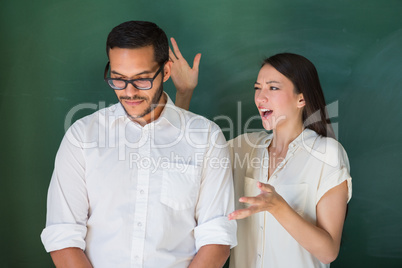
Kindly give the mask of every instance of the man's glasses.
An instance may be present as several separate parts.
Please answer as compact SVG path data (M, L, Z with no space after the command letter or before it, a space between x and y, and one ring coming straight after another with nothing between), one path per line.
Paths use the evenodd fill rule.
M154 79L155 79L162 70L164 66L164 64L162 64L162 65L155 74L153 78L142 78L130 80L127 80L115 78L108 78L107 75L109 68L110 62L108 62L105 68L104 76L104 80L108 83L109 86L115 90L122 90L126 88L128 84L129 83L133 85L136 88L140 90L148 90L152 88Z

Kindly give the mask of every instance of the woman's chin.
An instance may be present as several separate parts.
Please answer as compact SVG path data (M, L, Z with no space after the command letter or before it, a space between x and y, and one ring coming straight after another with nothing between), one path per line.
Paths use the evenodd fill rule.
M268 121L264 121L264 119L262 123L264 128L264 129L268 131L272 131L274 128L272 124Z

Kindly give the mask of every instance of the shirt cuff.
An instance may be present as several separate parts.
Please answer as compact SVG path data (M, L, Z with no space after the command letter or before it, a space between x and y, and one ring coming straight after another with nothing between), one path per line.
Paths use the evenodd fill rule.
M205 245L213 244L226 245L230 245L233 249L237 244L236 232L237 230L237 225L235 220L229 220L226 216L222 216L211 220L195 227L194 232L196 243L196 247L197 253L201 247Z
M43 244L47 252L58 250L71 247L82 248L80 249L85 250L86 244L84 239L86 235L87 231L87 227L81 225L75 224L57 224L55 225L51 225L47 227L42 231L41 238Z

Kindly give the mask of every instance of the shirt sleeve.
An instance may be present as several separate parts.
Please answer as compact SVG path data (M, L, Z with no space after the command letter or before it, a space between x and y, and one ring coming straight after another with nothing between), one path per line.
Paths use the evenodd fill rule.
M337 165L333 168L331 173L324 178L321 182L318 189L317 194L316 205L319 201L324 195L324 194L334 187L338 186L345 181L347 181L348 191L348 202L350 201L352 194L352 184L351 180L350 171L349 161L346 152L342 146L337 142L333 142L331 147L330 152L336 149L336 153L331 154L337 156ZM329 163L334 163L330 159ZM331 158L331 155L327 156Z
M88 211L89 205L85 183L84 175L85 171L85 163L82 146L80 146L79 132L76 123L66 132L56 156L55 165L48 192L46 227L41 234L41 238L47 252L58 250L69 247L77 247L85 250L85 238L87 230L86 224L88 217Z
M210 145L205 156L202 174L200 194L196 208L196 215L197 225L194 232L197 252L203 245L214 244L230 245L231 248L237 245L236 233L237 227L236 221L228 219L227 215L234 210L234 201L233 180L228 147L225 139L220 129L216 125L212 125L211 134Z

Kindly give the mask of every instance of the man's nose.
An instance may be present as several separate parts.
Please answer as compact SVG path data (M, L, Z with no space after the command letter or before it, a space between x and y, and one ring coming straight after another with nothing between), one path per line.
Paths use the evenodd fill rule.
M126 91L126 95L131 97L138 94L139 90L137 88L136 89L132 83L128 83L126 88L124 90Z

